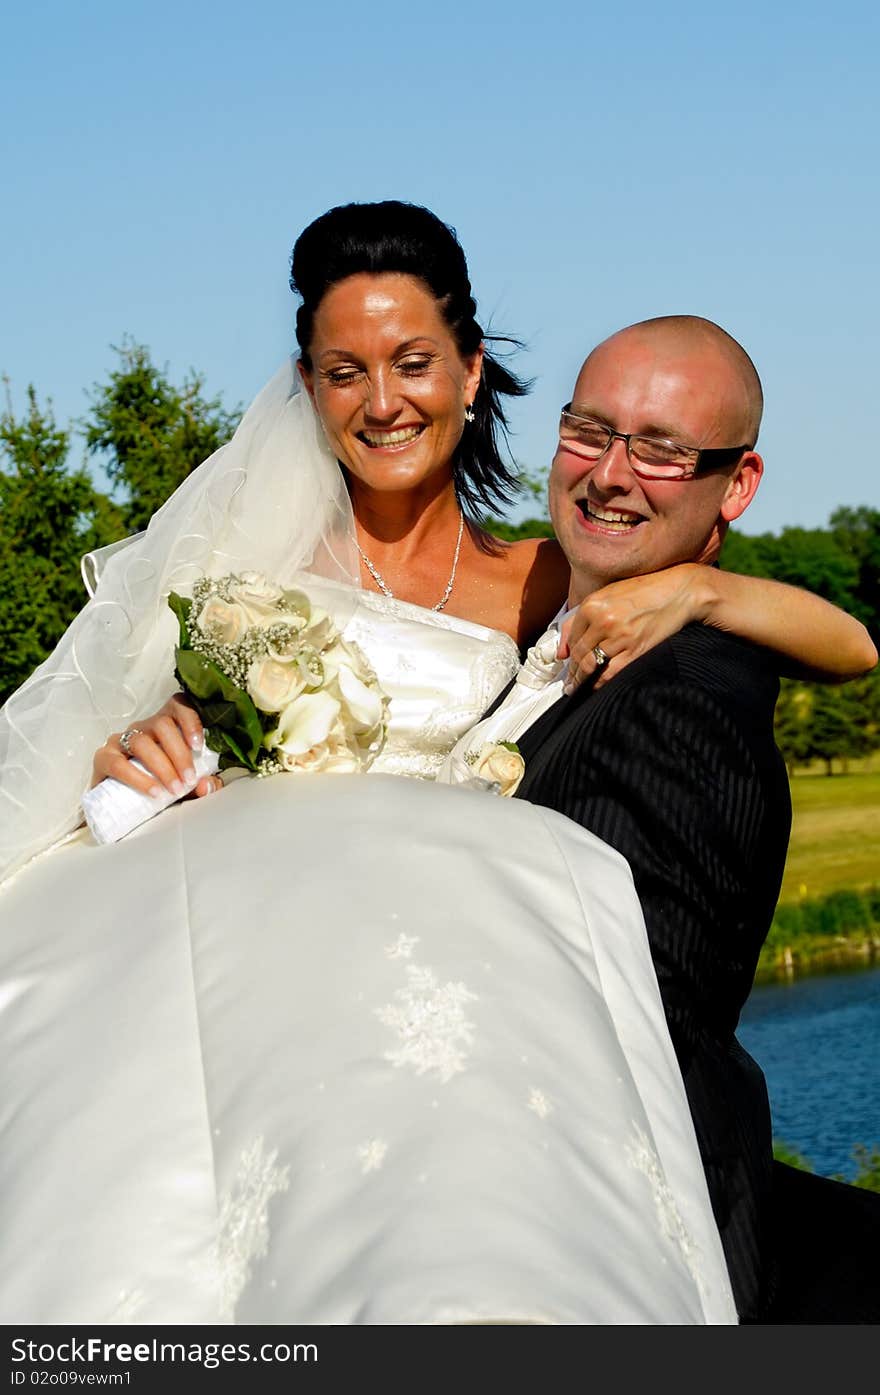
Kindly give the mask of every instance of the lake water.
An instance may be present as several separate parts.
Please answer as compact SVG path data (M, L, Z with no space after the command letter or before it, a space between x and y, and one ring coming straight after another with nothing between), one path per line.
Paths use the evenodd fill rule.
M856 1142L880 1149L880 966L796 978L753 987L736 1034L764 1071L770 1096L774 1136L805 1156L819 1174L853 1177L857 1169L850 1152Z

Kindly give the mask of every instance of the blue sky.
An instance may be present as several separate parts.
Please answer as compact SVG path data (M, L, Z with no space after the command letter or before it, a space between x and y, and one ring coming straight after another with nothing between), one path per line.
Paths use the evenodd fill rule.
M736 6L541 3L525 18L509 3L383 4L213 3L39 3L5 12L0 103L4 212L0 224L0 371L9 376L17 408L32 381L65 423L87 409L86 391L114 366L112 347L129 334L177 377L196 367L229 406L248 400L293 346L294 299L287 286L289 252L300 228L335 202L395 197L426 204L459 231L485 327L514 332L529 345L517 366L537 381L532 395L513 409L515 454L532 469L550 462L558 411L589 348L612 330L650 315L691 311L718 321L750 350L764 382L767 404L761 444L768 470L742 531L822 526L838 504L880 506L872 438L880 342L878 274L878 6L741 0Z

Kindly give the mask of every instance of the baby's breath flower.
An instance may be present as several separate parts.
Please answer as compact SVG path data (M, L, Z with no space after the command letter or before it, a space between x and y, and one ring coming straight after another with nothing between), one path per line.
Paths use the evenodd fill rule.
M264 778L272 774L284 773L284 768L278 759L270 753L265 752L261 752L258 758L258 767L256 773L257 778Z

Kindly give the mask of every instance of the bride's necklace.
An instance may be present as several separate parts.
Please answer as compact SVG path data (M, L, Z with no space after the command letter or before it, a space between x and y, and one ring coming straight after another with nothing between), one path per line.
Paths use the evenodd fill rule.
M444 592L439 602L429 608L435 612L443 609L448 601L452 591L456 575L464 526L464 518L460 509L460 521L451 572ZM381 592L388 598L396 599L393 593L377 569L361 547L355 535L354 540L360 556Z

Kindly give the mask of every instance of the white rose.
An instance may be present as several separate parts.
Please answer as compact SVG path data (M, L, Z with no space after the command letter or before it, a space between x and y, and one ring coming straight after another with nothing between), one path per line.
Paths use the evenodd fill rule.
M261 573L248 571L240 574L234 585L230 585L230 595L245 611L252 626L264 628L283 621L300 631L308 621L311 607L307 597L302 593L285 591Z
M299 754L293 754L278 748L275 754L284 771L290 772L299 771L320 772L327 768L330 757L329 749L323 745Z
M248 627L248 618L243 608L237 604L231 604L216 596L210 596L202 607L197 618L197 624L202 633L217 643L225 645L235 645L240 641Z
M302 693L282 712L277 728L266 740L267 749L276 749L290 756L301 756L325 744L340 715L341 704L324 690L313 693Z
M301 688L313 690L326 685L326 677L322 657L315 649L305 645L298 637L277 645L271 645L268 650L269 657L285 664L293 664L301 677Z
M275 754L285 771L298 771L332 773L358 773L362 767L362 761L344 745L336 746L331 737L329 742L314 747L301 754L293 754L278 748Z
M305 687L305 680L297 661L269 656L256 660L249 668L246 681L247 691L257 708L265 712L281 712L298 697Z
M355 733L371 731L381 722L384 710L383 695L374 687L368 687L348 666L340 665L337 674L337 681L347 711L348 723Z
M282 613L273 607L264 609L254 605L250 604L241 606L246 615L249 626L255 629L264 629L276 624L283 618Z
M271 603L276 605L282 598L284 594L281 588L267 578L264 574L254 571L245 571L239 574L238 583L234 589L240 593L242 603L247 604L252 602L259 605L265 605Z
M338 636L332 617L325 610L313 605L309 618L301 633L301 639L319 651L334 642Z
M376 684L378 680L374 669L359 646L352 641L339 639L323 656L325 662L334 674L343 665L352 671L362 683Z
M486 743L479 750L471 768L474 776L499 784L501 795L511 796L519 786L525 771L524 759L518 750L512 750L500 743Z
M345 745L341 745L329 754L325 768L327 772L338 773L358 773L362 767L362 760Z

